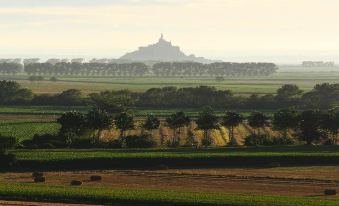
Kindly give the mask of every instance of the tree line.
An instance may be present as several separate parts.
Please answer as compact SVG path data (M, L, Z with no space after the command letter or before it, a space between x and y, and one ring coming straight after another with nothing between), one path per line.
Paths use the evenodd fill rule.
M122 63L118 63L110 61L98 61L92 60L88 62L83 62L83 59L76 59L72 60L50 59L45 62L39 62L39 59L26 59L22 62L17 60L0 60L0 73L5 74L15 74L21 71L25 72L29 75L71 75L94 76L142 76L146 75L165 76L214 76L218 77L227 76L266 76L274 73L278 68L274 63L244 63L218 62L209 64L205 64L194 62L162 62L156 63L150 66L140 62Z
M173 133L170 140L165 143L163 139L160 140L160 146L176 147L180 146L183 129L193 122L197 125L196 130L203 130L203 138L201 142L202 146L208 146L213 145L213 140L210 135L211 130L218 129L223 126L228 129L230 139L228 145L234 146L238 145L237 136L233 130L242 123L248 124L253 129L251 134L246 137L243 143L248 146L261 146L282 145L305 144L309 145L316 144L337 145L338 141L339 123L339 108L335 107L327 111L312 110L298 111L292 108L277 110L270 119L266 114L259 112L252 112L249 116L245 117L240 113L232 111L225 112L222 117L218 117L211 107L205 107L194 120L181 111L172 114L165 119L165 125L172 129ZM140 126L136 126L136 124L133 113L129 111L125 111L113 114L101 109L93 108L86 114L74 111L65 113L56 121L61 125L60 132L56 135L35 135L32 140L25 140L22 144L28 148L48 148L63 147L88 148L95 147L118 148L136 148L155 147L157 143L152 136L152 131L160 127L160 119L152 114L147 115ZM106 141L102 140L102 132L113 128L118 129L120 134L118 139ZM272 137L261 133L263 127L272 127L273 129L281 132L279 136ZM188 133L186 139L186 145L196 147L198 143L193 133ZM141 128L141 134L137 135L130 135L126 136L126 131L137 128ZM292 130L292 136L288 133Z
M126 108L201 108L208 105L218 109L238 109L255 110L262 109L273 110L285 107L289 107L293 106L299 109L327 109L339 103L339 84L331 84L325 83L315 85L313 89L308 92L304 92L295 85L291 84L282 85L277 91L275 95L271 94L261 96L256 94L248 96L241 96L235 95L229 90L219 90L214 87L205 86L180 88L174 87L152 88L144 92L132 92L128 90L106 91L90 94L85 98L80 91L75 89L70 89L57 94L33 94L31 90L21 87L17 82L4 80L0 82L0 105L44 105L51 106L55 105L64 106L95 106L112 113L121 111Z

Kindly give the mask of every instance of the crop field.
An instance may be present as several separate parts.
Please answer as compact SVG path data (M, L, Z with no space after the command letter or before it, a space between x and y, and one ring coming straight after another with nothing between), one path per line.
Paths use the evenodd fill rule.
M16 137L18 141L21 141L25 139L31 139L34 135L35 134L44 134L48 133L52 134L57 133L60 126L56 123L50 122L0 122L0 134L6 136L11 136Z
M264 205L277 206L314 206L331 206L338 205L338 201L333 199L324 199L317 197L294 197L280 196L258 195L247 195L234 193L190 192L168 190L146 189L141 190L135 189L111 189L99 187L83 187L57 186L48 186L39 184L35 185L29 184L5 184L0 186L0 197L7 198L11 198L19 200L35 200L46 201L73 202L111 204L132 204L141 203L141 205L207 205L252 206L260 206Z
M230 89L236 94L246 95L255 93L260 94L273 94L282 84L296 84L305 91L311 90L315 84L327 82L330 83L338 83L339 75L338 70L332 71L327 70L323 71L321 69L311 72L305 71L298 68L289 67L287 68L281 68L280 72L270 76L227 77L225 77L225 80L220 82L215 81L214 77L128 77L123 77L87 76L60 76L56 82L47 81L35 82L31 82L27 80L28 76L24 75L10 76L2 75L0 78L12 79L17 81L24 87L31 89L35 93L57 93L69 89L79 89L85 94L107 90L113 90L128 89L134 91L141 92L150 88L171 86L182 87L193 87L202 85L213 86L219 89Z

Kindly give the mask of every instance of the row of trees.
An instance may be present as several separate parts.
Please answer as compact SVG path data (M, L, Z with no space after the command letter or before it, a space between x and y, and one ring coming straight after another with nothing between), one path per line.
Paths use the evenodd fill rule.
M182 141L180 139L183 128L188 126L191 122L195 122L197 126L196 130L204 130L204 136L201 145L208 146L214 143L209 134L211 130L220 128L222 125L228 129L230 139L229 144L234 146L238 145L238 138L233 131L238 125L243 123L247 124L253 129L252 134L245 138L244 145L282 145L293 144L297 142L304 142L308 145L315 144L337 144L339 128L339 108L334 108L326 112L321 112L317 110L308 110L300 112L293 109L282 109L273 114L271 119L263 113L259 112L252 112L247 118L236 112L226 112L224 116L220 117L216 115L211 107L205 107L199 114L197 118L192 119L182 111L174 113L165 119L164 124L173 130L173 134L171 140L167 142L168 146L179 146ZM50 139L56 142L64 142L61 145L69 147L85 139L88 147L102 145L111 145L117 147L146 147L155 146L155 142L151 135L151 131L159 128L161 123L160 119L152 115L148 115L140 127L142 132L140 136L126 136L125 132L136 127L133 114L129 112L121 112L113 115L101 109L95 108L84 114L77 112L68 112L64 114L57 120L61 127L59 134L51 138L38 138L28 141L30 146L32 141L45 143L46 139ZM119 139L109 142L104 142L100 139L103 131L112 129L114 127L120 131ZM278 137L271 137L261 133L263 127L271 126L276 130L280 131L282 135ZM194 134L188 134L187 142L192 145L196 145ZM160 139L160 144L164 145L164 140ZM288 131L294 135L293 139Z
M250 97L233 95L232 91L228 90L218 90L214 87L203 86L197 87L178 88L174 87L153 88L141 93L134 93L127 90L115 91L107 91L90 95L91 100L96 105L109 111L118 111L122 106L133 107L160 108L200 108L209 105L215 108L238 109L256 110L259 109L277 109L285 107L295 106L299 109L312 109L316 108L327 109L339 103L339 85L335 84L329 84L325 83L314 86L314 89L308 92L304 93L295 85L287 84L278 89L276 95L272 95L272 94L260 96L255 94L248 96Z
M0 73L7 74L15 74L23 70L30 75L84 75L88 76L92 75L117 76L142 76L146 74L160 76L238 76L266 76L274 73L278 69L276 65L272 63L241 63L221 62L208 64L204 64L195 62L164 62L156 63L150 67L143 63L138 62L132 63L114 63L90 62L83 63L78 61L74 61L70 62L66 61L54 61L50 60L42 63L34 61L25 61L23 65L19 62L11 62L7 61L0 63Z
M209 64L205 64L194 62L161 62L153 65L152 69L153 73L157 76L267 76L271 74L275 73L278 68L275 64L271 63L242 63L222 62L218 62Z
M59 94L51 95L45 94L41 95L33 94L31 90L23 88L16 82L4 80L0 82L0 104L5 105L56 105L79 106L92 105L111 112L121 111L125 108L137 107L150 108L200 108L209 105L215 108L238 109L245 109L249 110L258 109L278 109L284 107L296 106L299 109L315 109L313 108L327 109L334 105L339 104L339 84L330 84L326 83L316 85L311 91L303 93L296 85L289 84L285 85L278 89L276 95L265 95L261 96L254 94L248 97L235 95L229 90L218 90L214 87L203 86L197 87L178 88L174 87L153 88L141 93L132 92L128 90L112 91L105 91L98 93L91 93L88 97L84 97L79 90L71 89L64 91Z

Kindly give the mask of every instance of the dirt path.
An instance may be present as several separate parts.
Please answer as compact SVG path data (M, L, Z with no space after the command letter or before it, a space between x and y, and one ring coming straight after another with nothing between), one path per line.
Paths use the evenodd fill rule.
M339 189L338 182L334 178L328 179L309 175L304 177L300 176L286 176L282 168L279 176L278 172L271 176L267 175L272 169L268 169L267 173L262 169L256 172L256 168L251 171L242 171L242 169L234 169L230 171L224 169L224 171L220 170L213 174L213 170L172 170L150 171L138 171L134 170L116 171L88 171L66 172L49 172L45 174L46 178L46 184L57 185L69 185L71 180L79 180L83 181L83 186L91 187L122 188L159 189L186 191L213 192L226 192L252 194L284 195L299 196L322 196L325 189L332 188ZM3 182L9 183L14 182L24 182L34 184L29 173L6 173L0 175L0 183ZM94 175L102 175L103 181L97 182L93 182L89 181L89 176ZM333 170L324 169L329 175ZM314 171L316 174L320 169Z

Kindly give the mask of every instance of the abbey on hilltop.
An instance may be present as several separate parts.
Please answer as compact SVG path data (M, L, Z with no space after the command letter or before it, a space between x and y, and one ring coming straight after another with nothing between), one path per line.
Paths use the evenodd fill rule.
M216 61L209 60L202 57L195 57L195 55L187 55L182 52L178 46L173 46L171 42L164 39L163 35L162 33L157 43L149 45L145 47L141 47L136 51L131 52L126 54L119 59L133 61L191 61L205 63L209 63L214 62Z

